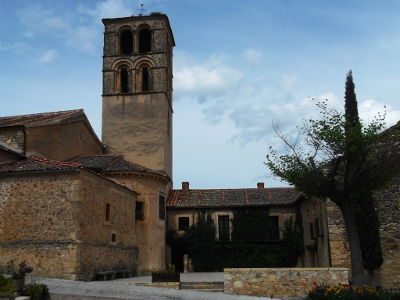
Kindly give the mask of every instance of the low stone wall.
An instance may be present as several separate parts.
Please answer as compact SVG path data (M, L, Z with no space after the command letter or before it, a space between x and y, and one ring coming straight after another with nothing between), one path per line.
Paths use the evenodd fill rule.
M95 272L100 271L106 271L129 270L136 274L137 268L137 258L138 252L136 247L125 247L106 245L83 243L81 243L79 249L79 264L80 268L77 280L87 280L92 279Z
M0 244L0 270L7 267L9 261L14 261L15 268L24 259L28 265L33 267L33 276L49 277L73 280L85 280L92 279L95 271L130 270L134 273L137 268L137 247L123 247L107 245L91 244L74 241L62 241L51 242L47 241L42 243L35 242Z
M77 255L78 245L71 241L41 242L28 242L10 243L6 244L0 243L0 268L5 268L11 260L17 269L22 260L26 261L27 265L33 267L33 275L40 276L51 277L76 280L78 268L77 261Z
M224 270L224 292L230 294L250 295L254 296L277 297L303 296L307 294L310 289L312 289L313 281L319 285L323 283L331 285L342 284L348 283L349 273L348 269L344 268L234 268Z

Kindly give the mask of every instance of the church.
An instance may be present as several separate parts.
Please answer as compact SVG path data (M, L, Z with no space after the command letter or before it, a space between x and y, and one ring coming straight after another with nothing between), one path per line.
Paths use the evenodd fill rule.
M4 117L0 117L0 268L4 268L12 261L18 263L23 260L32 266L36 275L76 280L90 280L98 272L119 270L145 275L154 270L164 270L171 261L171 252L166 243L166 232L170 230L183 232L196 221L197 212L201 209L209 212L216 226L217 241L230 241L233 209L268 207L274 228L273 239L281 239L285 220L295 217L297 210L302 212L303 220L305 252L297 265L304 267L338 267L350 265L343 222L337 208L331 202L311 199L292 188L269 188L260 182L252 188L240 189L191 189L188 182L183 182L181 189L173 189L173 51L175 41L168 17L160 13L153 13L147 16L133 16L103 20L104 28L102 112L102 138L97 136L82 109ZM397 181L381 194L381 223L385 263L379 273L379 282L387 286L400 286L400 195ZM390 132L399 131L400 125L395 125Z

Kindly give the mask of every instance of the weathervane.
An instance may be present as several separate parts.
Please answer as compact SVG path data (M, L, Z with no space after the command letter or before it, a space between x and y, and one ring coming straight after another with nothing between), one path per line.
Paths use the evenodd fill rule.
M137 9L138 13L139 16L143 16L143 15L146 10L144 7L144 4L142 3L140 3L140 7L141 8Z

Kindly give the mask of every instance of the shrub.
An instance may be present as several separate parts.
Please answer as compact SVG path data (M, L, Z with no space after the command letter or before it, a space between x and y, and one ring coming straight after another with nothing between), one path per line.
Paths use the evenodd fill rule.
M334 286L322 285L312 289L307 296L306 300L367 300L400 300L400 294L391 293L369 286L358 286L354 287L347 285L338 285Z
M14 282L12 278L6 278L2 275L0 275L0 297L7 297L12 298L15 290L15 286Z
M33 300L46 300L50 299L50 296L49 291L47 286L43 284L30 284L25 287L25 292L23 293L27 296L30 296L30 299Z

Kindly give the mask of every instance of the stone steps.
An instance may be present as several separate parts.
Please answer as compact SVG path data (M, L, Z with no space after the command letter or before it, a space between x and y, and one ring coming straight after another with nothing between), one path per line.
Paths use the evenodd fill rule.
M210 291L217 292L223 292L224 290L224 282L181 282L180 289L195 290Z

